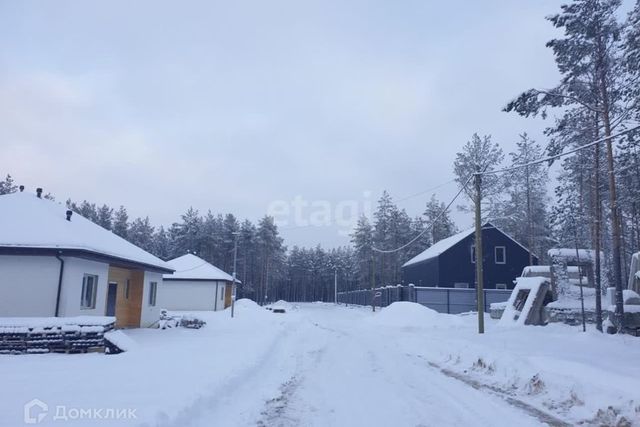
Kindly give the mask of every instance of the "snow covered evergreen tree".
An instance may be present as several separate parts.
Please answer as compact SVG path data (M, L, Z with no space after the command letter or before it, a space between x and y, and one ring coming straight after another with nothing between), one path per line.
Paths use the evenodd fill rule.
M359 288L370 287L373 280L372 262L373 250L372 248L374 239L373 234L373 228L368 219L364 216L360 216L356 226L351 236L351 242L354 248L356 262L358 274L358 278Z
M259 284L257 295L258 301L262 303L270 298L270 289L282 276L286 249L283 245L283 240L279 235L277 227L272 216L265 216L259 221L257 229L258 256L259 268L258 276Z
M466 207L462 206L461 209L472 211L474 204L475 192L473 184L473 180L469 181L476 171L483 172L489 171L494 169L501 164L504 158L503 150L497 143L493 143L489 134L481 137L475 132L471 138L456 155L454 163L454 173L456 181L460 187L464 187L464 192L468 198L471 204ZM483 206L483 219L496 216L494 212L496 201L502 193L504 186L504 182L501 176L495 175L482 176L481 187L482 198L485 203Z
M131 224L129 228L127 237L130 242L147 251L153 253L155 248L154 241L154 228L151 224L148 216L144 218L136 218Z
M96 223L104 228L108 230L112 230L112 225L113 209L104 204L99 208L97 209L96 216Z
M557 139L556 143L549 146L551 153L560 152L572 144L583 145L600 137L611 137L615 128L624 124L629 116L629 105L624 103L626 74L623 68L621 26L617 19L620 0L575 0L561 7L561 12L548 18L555 27L564 30L564 37L551 40L547 44L553 51L558 68L562 76L560 83L552 90L529 89L507 105L505 111L515 111L524 116L541 114L545 117L549 108L562 107L565 116L555 128L548 130L549 134L569 136ZM616 183L614 141L610 138L605 141L606 165L609 202L609 215L611 246L611 262L616 293L616 307L615 324L621 326L623 311L622 296L623 276L621 252L622 248L621 225ZM571 115L576 116L593 115L593 120L572 121L566 118ZM591 217L598 218L599 203L595 202ZM595 187L595 200L599 200L600 185ZM584 123L592 123L591 131L584 131ZM594 162L600 159L599 155L594 154ZM594 233L597 242L600 233ZM594 170L598 168L594 163Z
M113 220L112 231L117 235L123 238L127 239L127 233L129 225L128 220L128 214L126 209L124 206L120 206L120 208L115 212Z
M546 207L548 203L547 187L548 183L548 170L545 164L538 163L524 168L516 169L504 175L505 195L499 205L497 217L493 219L494 224L509 234L520 242L526 243L529 248L541 257L545 257L546 252L550 245L550 233L549 216ZM526 164L543 157L543 150L541 146L531 139L524 132L516 144L516 149L509 154L512 166ZM530 265L533 261L530 257Z
M203 236L203 221L197 210L190 207L185 214L181 216L182 222L173 224L169 230L170 237L173 242L174 252L174 256L179 256L188 253L192 253L199 254L202 248Z
M156 230L152 238L152 245L153 249L152 253L158 257L164 260L170 259L173 252L171 247L171 243L168 237L168 234L163 226L161 224Z
M16 192L18 190L18 186L15 184L14 180L10 174L7 174L7 175L3 181L0 181L0 195L9 194Z
M454 234L458 231L456 226L450 216L449 210L446 210L446 204L438 200L435 195L432 195L431 199L427 202L425 211L423 215L425 219L426 226L432 226L431 231L427 234L429 238L429 244L431 245Z

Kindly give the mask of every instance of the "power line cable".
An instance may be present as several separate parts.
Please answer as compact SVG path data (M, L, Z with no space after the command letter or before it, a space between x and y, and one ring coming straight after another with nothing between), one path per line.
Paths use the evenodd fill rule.
M455 201L460 195L466 187L467 185L475 175L473 173L464 183L456 194L447 205L431 223L430 225L424 228L422 232L421 232L411 240L405 244L395 249L391 250L385 250L377 248L374 245L372 248L375 252L382 253L394 253L399 251L411 245L416 241L428 231L432 229L435 225L446 213Z
M403 245L395 249L389 250L384 250L374 247L371 248L376 252L381 253L395 253L409 246L419 239L423 235L428 231L432 229L441 217L447 212L449 208L462 192L470 181L477 175L492 175L514 171L526 167L561 158L609 140L636 130L640 129L639 125L607 137L604 137L576 148L559 154L538 159L530 162L509 167L490 171L475 172L462 184L460 189L444 210L438 216L432 223L410 241Z
M438 185L430 188L410 195L399 199L395 202L400 202L419 196L424 194L438 189L452 183L456 181L456 179L455 178L448 181Z
M559 154L538 159L530 162L512 166L510 167L489 171L481 172L480 175L491 175L514 171L526 167L546 162L570 155L582 150L596 145L606 141L636 130L640 129L640 125L639 125L610 136L601 138L589 143L568 151Z

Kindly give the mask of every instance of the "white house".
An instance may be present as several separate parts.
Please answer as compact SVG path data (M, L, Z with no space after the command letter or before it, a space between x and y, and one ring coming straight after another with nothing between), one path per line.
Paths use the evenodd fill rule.
M167 262L176 272L164 275L161 290L158 295L158 302L161 307L170 310L221 310L231 305L233 277L220 269L193 254L187 254Z
M130 327L149 326L159 318L160 307L157 300L158 289L162 282L162 274L172 272L172 268L165 262L83 217L68 210L61 204L42 198L40 188L37 196L23 192L0 196L0 317L61 317L85 315L104 316L115 316L117 327Z

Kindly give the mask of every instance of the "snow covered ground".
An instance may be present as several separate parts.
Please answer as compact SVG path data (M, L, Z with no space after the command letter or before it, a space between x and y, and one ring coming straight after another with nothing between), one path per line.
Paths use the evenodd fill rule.
M492 426L563 425L614 425L624 417L629 423L640 425L640 339L626 336L605 336L562 325L542 327L501 327L487 317L487 333L481 337L475 333L475 316L448 316L411 303L397 303L374 314L368 308L313 304L280 303L287 313L274 313L243 299L236 306L236 317L231 319L228 311L204 314L207 325L201 329L137 329L124 332L135 343L127 353L115 354L0 356L0 426L24 426L24 404L36 398L48 406L34 408L31 415L46 414L37 425L156 426L431 426L454 425ZM104 416L129 410L136 418L118 419ZM69 418L55 420L56 413Z

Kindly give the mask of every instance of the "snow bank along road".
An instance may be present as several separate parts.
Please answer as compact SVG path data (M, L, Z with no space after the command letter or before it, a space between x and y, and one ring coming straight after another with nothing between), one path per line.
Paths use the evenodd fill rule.
M132 330L127 333L138 345L122 355L55 355L5 356L0 359L0 425L12 426L23 425L23 404L35 397L48 404L49 411L39 425L137 425L170 427L197 426L484 426L570 425L574 424L613 425L620 422L639 423L640 342L633 338L603 337L594 333L580 334L574 327L503 329L489 323L488 333L483 337L475 336L473 318L441 315L414 304L397 304L373 315L369 309L337 307L329 304L286 304L287 314L275 314L246 301L240 301L235 320L226 313L209 313L207 326L200 330ZM71 408L135 408L135 419L54 420L56 406ZM606 361L613 353L622 363L613 367Z

